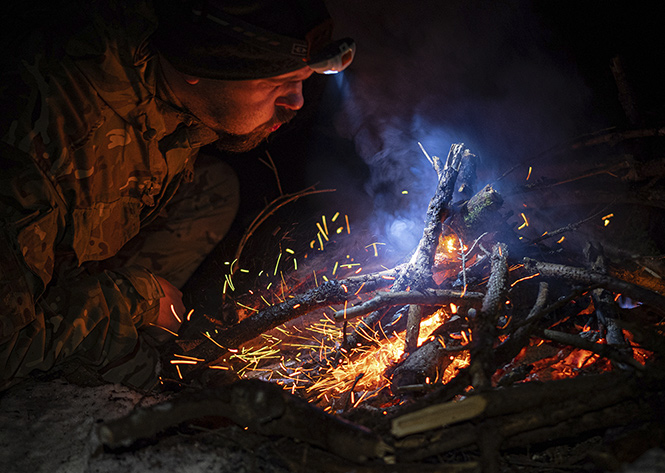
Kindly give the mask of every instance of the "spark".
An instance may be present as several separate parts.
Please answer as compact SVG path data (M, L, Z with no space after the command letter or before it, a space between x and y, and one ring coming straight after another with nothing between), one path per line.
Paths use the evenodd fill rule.
M259 312L259 310L255 308L251 307L236 301L235 303L240 306L251 311L258 312Z
M365 286L366 282L363 282L358 289L354 294L354 295L358 295L361 291L364 286Z
M167 328L157 324L153 323L149 323L148 325L156 327L161 329L173 335L174 336L178 337L178 334L175 332Z
M331 220L334 223L336 221L340 214L339 212L336 212L333 216Z
M529 166L527 175L526 180L528 181L531 175L532 171L532 167L530 166Z
M404 195L408 195L409 191L408 193L408 190L403 190L402 193Z
M346 226L347 228L347 233L349 234L351 233L350 228L349 220L348 215L345 215Z
M191 360L199 362L202 362L206 360L204 359L195 357L184 355L178 354L174 354L175 357L187 360Z
M235 288L233 284L231 275L227 274L228 275L225 275L226 280L228 281L228 285L231 290L231 291L235 291Z
M225 347L224 347L215 340L206 332L201 332L204 336L220 348L225 349Z
M335 275L338 267L339 265L340 264L336 261L333 268L332 275Z
M523 281L531 279L536 277L540 275L540 273L535 273L535 274L524 277L517 280L512 283L510 287L514 287L517 284Z
M325 230L324 229L319 222L316 222L316 225L319 230L319 235L322 235L323 237L326 241L329 241L327 234L327 231Z
M277 259L275 266L273 275L275 276L277 273L279 265L281 259L282 253L280 252Z
M528 221L524 213L520 213L523 219L523 223L518 227L518 230L520 230L528 226Z
M175 318L180 325L182 322L181 318L180 318L176 312L173 304L171 304L170 307L172 313Z
M194 309L191 309L188 313L186 317L186 320L189 321L191 320L191 317L194 312Z
M322 215L322 221L326 236L328 233L328 231L326 219L325 215Z
M295 254L294 250L290 249L291 248L286 248L285 251L290 254Z
M187 364L194 365L198 363L198 361L192 360L186 360L182 359L180 360L170 360L170 363L175 365L182 364Z
M377 257L378 257L378 250L377 246L380 245L385 245L385 243L375 242L365 246L365 249L367 249L371 247L374 249L374 256Z
M555 243L560 244L565 240L565 236L563 236Z

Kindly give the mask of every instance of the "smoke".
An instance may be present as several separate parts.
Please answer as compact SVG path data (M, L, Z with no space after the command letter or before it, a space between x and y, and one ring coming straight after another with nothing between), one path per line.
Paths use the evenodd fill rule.
M336 36L352 36L358 45L355 62L337 81L341 102L334 121L337 133L353 142L355 150L370 170L362 189L355 190L371 202L374 231L399 251L413 248L420 237L427 204L435 189L436 175L417 144L421 143L429 154L445 157L452 143L464 142L480 159L478 186L491 181L511 167L547 148L595 126L588 112L589 92L574 67L567 63L564 56L550 47L550 35L530 8L530 2L454 0L384 1L330 0L329 8L336 23Z

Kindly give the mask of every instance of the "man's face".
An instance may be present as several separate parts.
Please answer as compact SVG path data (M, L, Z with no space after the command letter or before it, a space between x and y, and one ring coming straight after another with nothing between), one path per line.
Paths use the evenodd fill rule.
M226 81L191 77L180 73L167 66L163 68L167 80L173 91L187 109L207 126L219 134L218 147L226 151L243 152L255 148L272 133L295 116L296 111L303 107L302 82L314 72L307 67L283 75L262 79L235 81Z

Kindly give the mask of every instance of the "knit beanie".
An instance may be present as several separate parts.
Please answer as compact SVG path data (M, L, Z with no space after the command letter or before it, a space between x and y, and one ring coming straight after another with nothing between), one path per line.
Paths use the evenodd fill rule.
M176 0L154 0L159 25L152 37L152 42L160 53L179 71L197 77L226 80L238 80L257 79L285 74L304 67L310 56L330 43L332 32L332 21L322 0L216 0L198 1Z

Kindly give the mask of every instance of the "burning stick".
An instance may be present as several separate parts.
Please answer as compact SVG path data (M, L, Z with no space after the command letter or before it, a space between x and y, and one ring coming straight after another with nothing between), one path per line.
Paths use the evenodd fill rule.
M496 324L504 308L508 288L507 279L508 272L507 261L508 251L506 245L502 243L498 243L494 246L491 258L491 271L489 280L487 284L487 292L484 298L480 314L473 319L473 342L472 346L470 372L473 386L478 389L484 389L490 387L490 378L495 368L493 349L495 340Z
M334 315L335 320L339 321L344 320L350 320L359 316L367 314L387 306L414 304L423 305L443 305L452 302L459 304L464 301L477 301L483 298L484 294L477 292L467 292L454 290L432 289L426 289L419 291L381 292L374 297L362 303L347 309L337 311Z
M605 329L605 338L608 344L623 347L623 351L632 359L629 348L626 347L626 343L622 331L616 322L619 318L618 309L614 295L609 291L602 289L594 289L591 293L598 321ZM596 272L602 274L607 274L607 269L605 263L605 256L600 245L589 242L584 251L591 269Z
M556 342L569 345L584 350L589 351L614 361L620 366L629 366L639 371L644 371L646 367L633 358L631 354L620 350L613 346L592 342L576 335L552 330L543 330L543 337Z
M430 379L431 383L445 383L444 373L448 367L459 357L457 365L466 363L466 358L458 356L469 349L468 341L461 345L464 336L454 338L453 334L465 334L469 327L462 323L462 318L458 316L447 321L434 330L428 339L397 366L394 370L392 376L392 384L396 391L401 391L408 386L425 383Z
M220 330L218 336L214 339L210 338L212 343L200 344L193 349L190 354L214 361L204 364L188 373L187 379L196 379L207 366L216 365L222 362L221 358L225 356L229 348L235 348L286 322L294 319L320 307L343 302L356 296L357 290L372 292L391 283L393 278L400 274L403 267L399 266L393 269L371 274L355 276L342 280L329 281L300 295L255 313L226 330Z
M462 142L451 146L445 165L442 166L439 158L435 156L431 158L425 153L439 177L437 189L428 206L426 221L422 236L416 249L410 260L391 288L391 292L398 292L405 291L409 286L413 290L422 290L433 286L432 271L434 256L441 231L441 223L449 214L449 205L455 189L455 183L463 160L473 156ZM407 322L407 332L404 351L409 352L416 348L420 324L420 312L415 310L409 312L410 316ZM361 326L365 327L374 327L383 315L375 311L364 320ZM346 341L347 346L353 347L356 340L364 340L366 337L354 332Z

